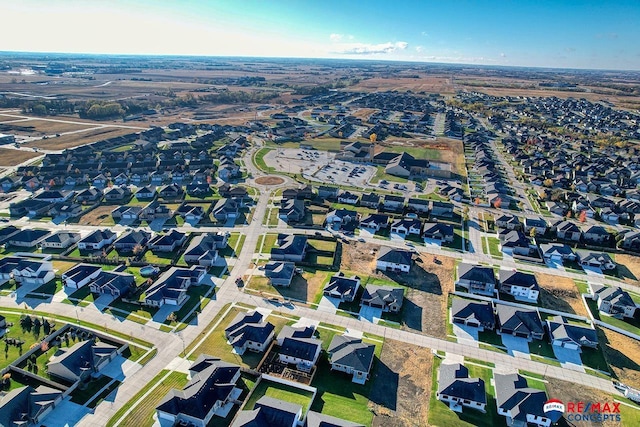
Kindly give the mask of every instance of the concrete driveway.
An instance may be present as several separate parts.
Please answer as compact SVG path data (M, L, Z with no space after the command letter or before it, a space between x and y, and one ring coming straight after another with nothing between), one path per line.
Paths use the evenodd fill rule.
M465 325L453 324L453 331L459 342L463 339L467 345L475 347L479 347L478 339L478 335L479 331L478 328Z
M574 371L585 372L581 359L580 354L577 350L573 350L562 347L556 346L554 344L553 348L554 354L556 358L561 364L563 368L574 370Z
M561 260L549 259L545 259L545 264L550 268L557 269L562 271L566 271L563 265Z
M330 313L335 314L337 310L340 303L340 299L332 297L323 296L320 301L318 305L318 310Z
M372 323L376 323L381 319L382 313L382 309L368 306L362 306L359 315L359 320L365 320Z
M507 348L508 354L514 357L518 357L527 359L531 359L529 352L529 344L527 340L523 338L510 335L501 335L503 345Z

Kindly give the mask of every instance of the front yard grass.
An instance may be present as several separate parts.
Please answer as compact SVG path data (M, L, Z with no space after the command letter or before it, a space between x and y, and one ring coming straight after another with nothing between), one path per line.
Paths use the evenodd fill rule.
M3 338L12 338L24 341L22 347L22 351L20 351L19 347L12 345L5 345L4 357L0 357L0 369L3 369L15 360L22 354L27 351L34 343L39 342L39 338L44 334L41 327L37 329L33 327L28 330L23 329L20 324L20 320L21 316L18 314L3 314L7 323L8 324L14 324L8 328ZM59 327L62 325L55 325Z
M492 237L486 237L486 239L490 255L497 258L501 259L503 258L503 254L500 250L499 245L500 243L498 238Z
M113 426L118 421L122 418L121 425L126 426L149 426L153 424L153 416L155 413L155 408L163 397L173 388L181 389L188 383L187 375L179 372L171 372L167 378L162 379L169 371L164 369L119 410L114 415L107 424L107 427ZM134 404L138 404L126 417L121 418ZM148 390L155 386L151 393L143 399L141 398Z

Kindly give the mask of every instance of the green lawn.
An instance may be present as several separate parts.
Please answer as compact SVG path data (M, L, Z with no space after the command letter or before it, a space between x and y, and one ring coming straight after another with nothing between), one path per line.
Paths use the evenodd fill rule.
M154 253L147 249L143 257L145 261L151 264L170 264L175 256L175 253L170 253L160 252Z
M498 238L492 237L485 237L488 246L489 252L491 256L501 259L503 258L503 254L500 250L499 245L500 243Z
M122 407L107 423L107 427L112 426L137 402L137 406L121 421L120 425L124 427L131 426L151 426L153 423L153 416L155 413L155 408L163 397L173 388L182 389L187 382L187 375L179 372L171 372L166 379L162 379L169 371L163 370L153 379L139 392ZM152 386L156 386L148 396L143 399L141 398Z
M296 404L301 405L303 409L303 414L305 414L309 408L313 394L312 392L265 380L262 380L255 388L247 401L244 409L249 411L253 409L257 400L263 396L267 396Z
M316 250L323 251L335 252L337 244L337 242L335 241L330 241L310 239L308 241L309 245L316 249Z
M42 328L37 328L33 327L28 330L23 330L20 324L20 320L21 316L18 314L3 314L8 325L11 323L14 325L9 327L3 338L12 338L19 339L24 341L21 352L19 348L13 345L4 345L5 350L0 357L0 369L3 369L19 357L24 352L28 350L32 344L41 341L39 340L44 334ZM55 325L58 329L63 326L59 322ZM35 316L31 316L33 320Z
M253 157L253 161L255 166L259 169L265 172L270 173L275 172L275 168L269 167L265 164L264 157L273 149L269 148L262 148L255 153Z
M596 319L613 326L635 334L640 334L640 321L633 319L627 319L623 320L601 313L600 312L597 307L597 302L589 298L585 298L589 309L594 317Z
M272 248L276 245L277 239L278 234L267 234L263 236L262 243L262 248L257 248L256 252L265 253L263 254L268 254L270 253ZM259 243L261 243L259 239Z

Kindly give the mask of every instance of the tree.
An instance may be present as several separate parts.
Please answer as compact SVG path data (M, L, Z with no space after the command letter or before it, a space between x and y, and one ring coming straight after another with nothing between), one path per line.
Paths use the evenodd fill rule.
M377 134L375 133L371 133L369 137L370 141L373 143L375 143L377 139Z
M529 235L531 238L535 238L537 233L537 229L535 227L531 227L529 234Z
M542 184L544 187L551 188L553 185L553 181L550 179L545 179Z

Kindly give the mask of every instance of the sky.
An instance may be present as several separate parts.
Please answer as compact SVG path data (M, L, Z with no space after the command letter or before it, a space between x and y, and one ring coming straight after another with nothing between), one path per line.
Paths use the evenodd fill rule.
M542 67L631 70L640 70L640 0L413 0L313 0L206 0L0 0L0 51L18 51L132 54L158 54L361 59Z

